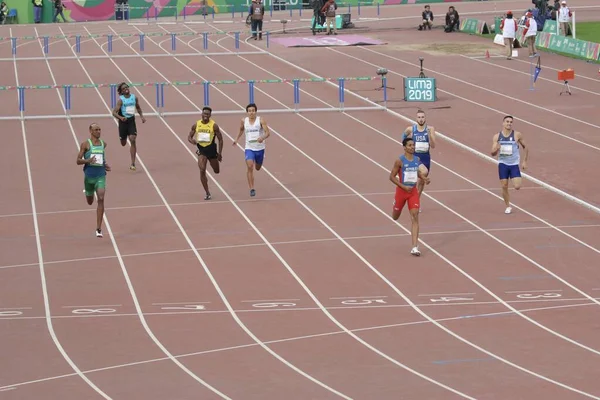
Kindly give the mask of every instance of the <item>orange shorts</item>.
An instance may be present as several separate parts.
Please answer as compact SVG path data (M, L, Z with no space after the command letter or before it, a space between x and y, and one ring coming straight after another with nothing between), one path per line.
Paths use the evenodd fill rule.
M418 190L416 184L411 191L407 192L399 187L396 188L396 191L394 203L394 210L398 211L402 210L408 201L408 208L409 210L417 208L420 208L420 198Z

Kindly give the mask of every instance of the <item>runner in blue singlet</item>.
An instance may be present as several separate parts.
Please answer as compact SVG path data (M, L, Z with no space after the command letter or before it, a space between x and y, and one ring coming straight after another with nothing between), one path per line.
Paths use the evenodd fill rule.
M436 134L433 126L427 126L425 112L418 109L416 117L417 124L407 127L403 133L402 140L407 137L415 139L415 153L428 170L429 172L431 168L431 160L430 149L435 148L436 142ZM422 194L424 187L424 182L420 179L417 186L419 194Z
M529 148L525 144L522 133L512 129L513 120L513 116L505 116L503 120L503 130L493 136L493 141L491 155L494 156L498 155L498 171L501 184L503 197L506 207L505 214L510 214L512 210L508 188L508 179L512 181L513 186L516 190L520 189L522 181L519 165L521 162L521 169L526 170ZM524 156L521 161L519 143L524 151Z
M425 183L429 184L428 172L425 166L415 154L415 142L410 138L403 138L404 153L395 162L389 177L390 181L396 185L396 191L394 199L394 204L392 212L392 219L397 220L400 216L403 208L408 202L408 207L411 218L412 226L411 232L412 242L411 254L417 256L421 255L418 248L419 222L420 196L417 186L417 182L421 180Z
M131 93L128 85L124 82L117 87L117 91L119 95L116 105L112 113L114 117L118 119L119 133L120 142L122 146L126 146L128 138L131 145L130 149L131 161L130 169L133 171L137 170L135 165L137 150L137 143L136 139L138 134L135 119L135 112L137 111L141 118L143 124L147 121L144 116L137 97Z

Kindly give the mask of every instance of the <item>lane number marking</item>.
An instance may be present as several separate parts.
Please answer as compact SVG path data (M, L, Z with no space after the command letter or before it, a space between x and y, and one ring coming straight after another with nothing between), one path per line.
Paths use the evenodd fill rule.
M551 292L547 293L537 294L525 293L519 294L515 297L522 299L528 299L549 298L558 298L562 296L560 293L554 293Z
M350 299L352 300L343 300L341 303L345 305L366 305L378 303L381 304L387 304L386 300L380 299L360 299L358 300L354 299Z
M81 314L107 314L116 312L116 310L111 308L101 308L99 309L75 309L71 311L73 312L71 313L80 315Z
M475 299L473 298L459 297L453 297L445 296L443 297L430 299L431 302L443 302L462 301L471 301Z
M263 303L258 303L252 304L253 307L260 308L266 308L287 307L295 307L297 303L285 302L267 302Z

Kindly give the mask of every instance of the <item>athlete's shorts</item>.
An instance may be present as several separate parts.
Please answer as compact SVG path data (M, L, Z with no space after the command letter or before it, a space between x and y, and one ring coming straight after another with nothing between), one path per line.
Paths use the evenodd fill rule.
M217 145L215 141L209 145L204 147L197 145L198 151L198 155L206 157L208 159L214 159L218 157Z
M124 121L124 122L120 120L118 122L119 137L122 141L126 140L128 136L133 136L137 135L137 130L136 126L135 117L131 117Z
M396 188L394 203L394 210L398 211L402 210L408 201L408 210L416 209L420 208L420 198L417 186L414 186L410 192L407 192L399 187Z
M94 177L89 177L85 176L84 179L84 187L86 196L93 196L95 192L99 189L105 189L106 185L106 176Z
M245 160L250 160L254 161L256 165L262 165L263 163L265 150L257 150L259 151L247 149L245 151Z
M430 170L431 156L428 154L419 153L415 153L416 156L419 157L420 160L427 169L429 172Z
M520 178L521 176L519 165L508 165L501 163L498 164L499 179L501 180L517 178Z

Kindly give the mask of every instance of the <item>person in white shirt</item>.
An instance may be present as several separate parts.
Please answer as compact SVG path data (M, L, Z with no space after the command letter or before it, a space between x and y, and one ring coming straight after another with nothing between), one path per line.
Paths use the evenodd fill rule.
M529 57L532 58L538 56L536 51L535 44L537 32L537 21L533 18L533 14L531 12L527 12L526 17L524 33L525 37L525 41L529 51Z
M557 16L560 29L562 35L567 36L570 31L570 27L569 23L572 16L572 13L568 7L567 2L564 0L561 2L561 6L558 12Z
M502 20L501 24L500 29L502 29L502 33L504 40L505 45L507 49L507 60L511 60L512 58L513 45L516 34L517 28L517 20L513 19L513 15L511 11L507 11L506 18Z
M244 133L245 135L245 159L247 167L247 178L250 191L250 196L253 197L257 194L254 187L254 168L258 172L261 168L264 160L265 146L265 141L270 135L270 131L264 118L257 116L257 108L256 104L252 103L246 107L247 117L241 120L239 133L233 144L234 147Z

